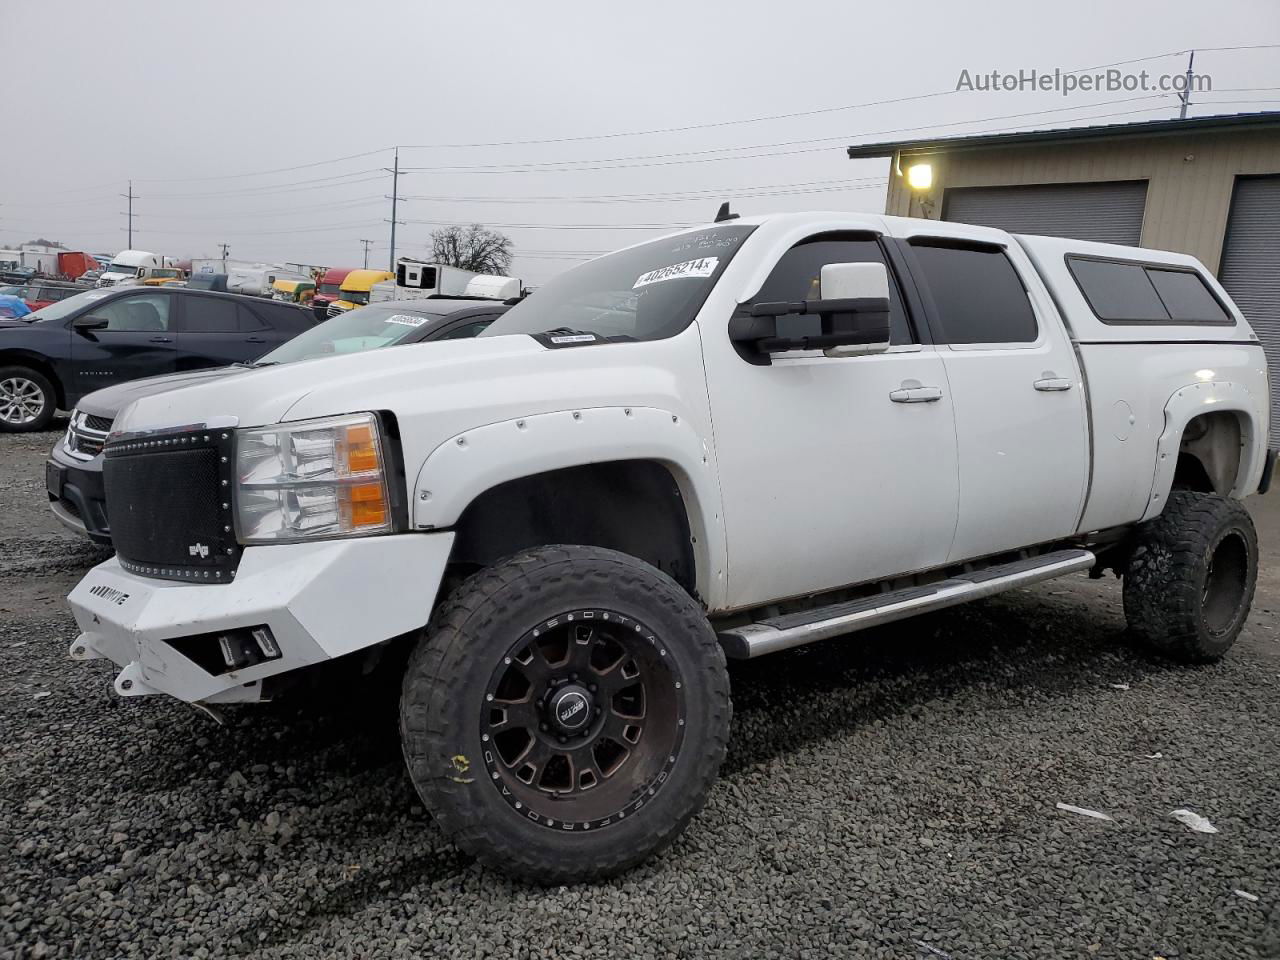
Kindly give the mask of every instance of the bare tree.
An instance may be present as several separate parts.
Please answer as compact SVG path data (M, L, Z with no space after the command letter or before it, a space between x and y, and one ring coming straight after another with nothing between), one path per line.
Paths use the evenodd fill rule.
M431 258L434 262L484 274L505 275L513 259L512 242L507 236L476 223L466 227L452 226L439 229L431 232Z

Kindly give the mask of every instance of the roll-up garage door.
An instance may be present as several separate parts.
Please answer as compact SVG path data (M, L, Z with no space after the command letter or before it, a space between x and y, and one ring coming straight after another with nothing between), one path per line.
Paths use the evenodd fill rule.
M944 195L943 219L1000 228L1010 232L1133 245L1140 242L1147 187L1146 181L947 188Z
M1270 447L1280 447L1280 176L1236 178L1219 275L1221 283L1243 313L1262 343L1267 354L1271 386L1270 409Z

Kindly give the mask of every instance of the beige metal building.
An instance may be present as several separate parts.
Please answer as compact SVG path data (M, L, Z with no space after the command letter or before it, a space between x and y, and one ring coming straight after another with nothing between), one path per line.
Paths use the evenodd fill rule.
M1271 372L1272 446L1280 445L1280 111L1041 131L855 145L848 148L850 158L889 157L890 171L885 213L984 224L1013 231L1145 246L1191 253L1213 271L1245 314L1267 351Z

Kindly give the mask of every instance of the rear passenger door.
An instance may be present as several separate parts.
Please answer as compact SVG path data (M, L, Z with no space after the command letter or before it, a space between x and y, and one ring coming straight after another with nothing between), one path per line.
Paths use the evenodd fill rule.
M224 366L256 359L274 346L278 338L267 339L273 333L252 311L232 297L197 295L180 295L180 344L184 369Z
M1087 429L1084 389L1072 345L1043 283L1020 248L1000 242L978 242L950 236L914 235L902 247L923 298L931 331L943 362L956 423L959 491L958 522L948 561L957 562L1074 534L1083 504L1088 470Z

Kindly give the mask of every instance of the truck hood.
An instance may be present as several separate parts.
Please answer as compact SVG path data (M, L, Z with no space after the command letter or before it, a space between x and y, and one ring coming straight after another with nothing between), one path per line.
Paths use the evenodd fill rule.
M113 420L122 409L137 399L203 382L248 372L251 368L242 365L182 372L139 379L100 389L85 396L76 405L79 411Z
M143 391L116 421L116 431L150 430L235 417L241 427L262 426L282 421L385 408L384 387L390 382L415 381L421 385L440 380L445 373L448 380L484 378L495 362L514 357L530 357L546 351L535 341L523 335L407 345L390 350L379 350L307 360L253 369L252 381L224 375L175 384L173 388Z
M119 414L116 431L141 431L234 420L242 428L369 411L389 411L396 417L407 474L412 477L434 449L471 429L551 413L610 407L652 408L665 411L708 438L710 429L700 331L696 322L679 335L660 340L607 343L551 349L525 334L430 342L308 360L253 370L251 375L219 378L140 398Z

